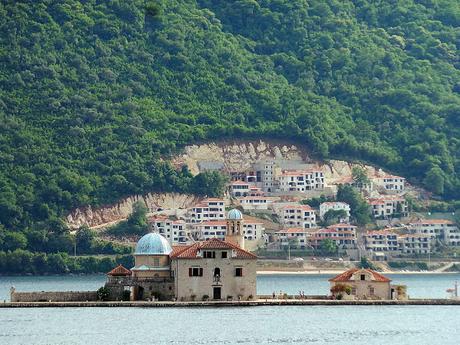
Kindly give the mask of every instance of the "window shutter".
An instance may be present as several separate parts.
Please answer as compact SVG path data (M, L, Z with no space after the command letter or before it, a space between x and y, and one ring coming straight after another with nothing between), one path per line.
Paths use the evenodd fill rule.
M203 268L199 268L199 275L200 277L203 276Z
M191 278L193 271L193 269L191 268L189 268L189 275Z

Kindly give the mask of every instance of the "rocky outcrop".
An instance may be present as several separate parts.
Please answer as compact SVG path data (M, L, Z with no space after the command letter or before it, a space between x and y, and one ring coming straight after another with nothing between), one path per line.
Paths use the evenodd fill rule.
M187 165L193 174L198 174L200 171L200 166L218 166L222 167L224 171L243 171L250 168L252 164L258 161L269 159L273 159L299 161L309 162L310 160L306 152L293 145L265 142L267 141L243 142L239 142L235 141L230 143L210 143L199 145L193 145L185 147L183 154L172 159L172 161L175 166Z
M161 209L185 209L199 201L197 197L191 195L187 195L174 193L170 193L158 194L150 193L145 195L136 195L123 199L116 204L98 208L94 208L90 206L75 209L66 217L66 221L71 229L75 229L83 225L87 225L91 227L99 226L104 224L116 222L126 218L132 213L134 203L138 201L143 201L148 208L150 212L155 212Z

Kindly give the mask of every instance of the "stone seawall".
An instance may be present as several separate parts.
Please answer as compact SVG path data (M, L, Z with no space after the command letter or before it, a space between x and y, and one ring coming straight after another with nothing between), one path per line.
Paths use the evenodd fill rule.
M22 302L20 303L29 302L76 302L97 301L98 297L96 291L76 291L54 292L18 292L12 291L10 296L11 302Z
M407 305L412 306L427 306L431 305L442 306L460 306L460 300L448 299L417 299L400 301L396 300L301 300L278 300L268 299L266 300L244 301L211 301L189 302L103 302L99 301L95 302L30 302L22 303L12 302L0 303L0 308L47 308L52 307L56 308L67 307L111 307L115 308L122 307L139 307L144 308L149 307L153 308L170 307L233 307L266 306L357 306L361 305L372 306L403 306Z

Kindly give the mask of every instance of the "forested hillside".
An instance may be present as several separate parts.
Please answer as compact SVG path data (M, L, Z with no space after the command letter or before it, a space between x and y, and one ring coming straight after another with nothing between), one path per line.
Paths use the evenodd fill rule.
M458 0L239 0L166 0L162 1L124 0L32 0L28 1L1 1L0 9L0 225L7 229L26 233L31 239L64 231L59 220L69 209L80 205L109 203L125 195L154 191L199 192L212 195L219 192L213 186L222 182L219 176L208 174L193 178L186 169L177 172L166 162L169 155L188 143L227 138L281 138L306 144L318 158L336 157L368 161L403 175L446 198L460 199L460 181L457 175L460 168L460 79L458 51L460 40L460 6Z

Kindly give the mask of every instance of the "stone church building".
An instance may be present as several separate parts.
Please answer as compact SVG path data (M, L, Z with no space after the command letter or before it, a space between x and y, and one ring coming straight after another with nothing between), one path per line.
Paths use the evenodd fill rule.
M129 270L120 266L108 273L106 286L109 290L112 299L120 299L129 295L131 300L142 300L151 299L188 301L193 300L226 300L233 299L248 300L256 298L256 265L257 257L244 249L243 222L243 217L240 211L233 209L227 215L227 235L224 241L215 238L187 245L171 247L169 243L162 235L155 233L150 233L144 236L139 240L134 254L135 260L135 266Z

